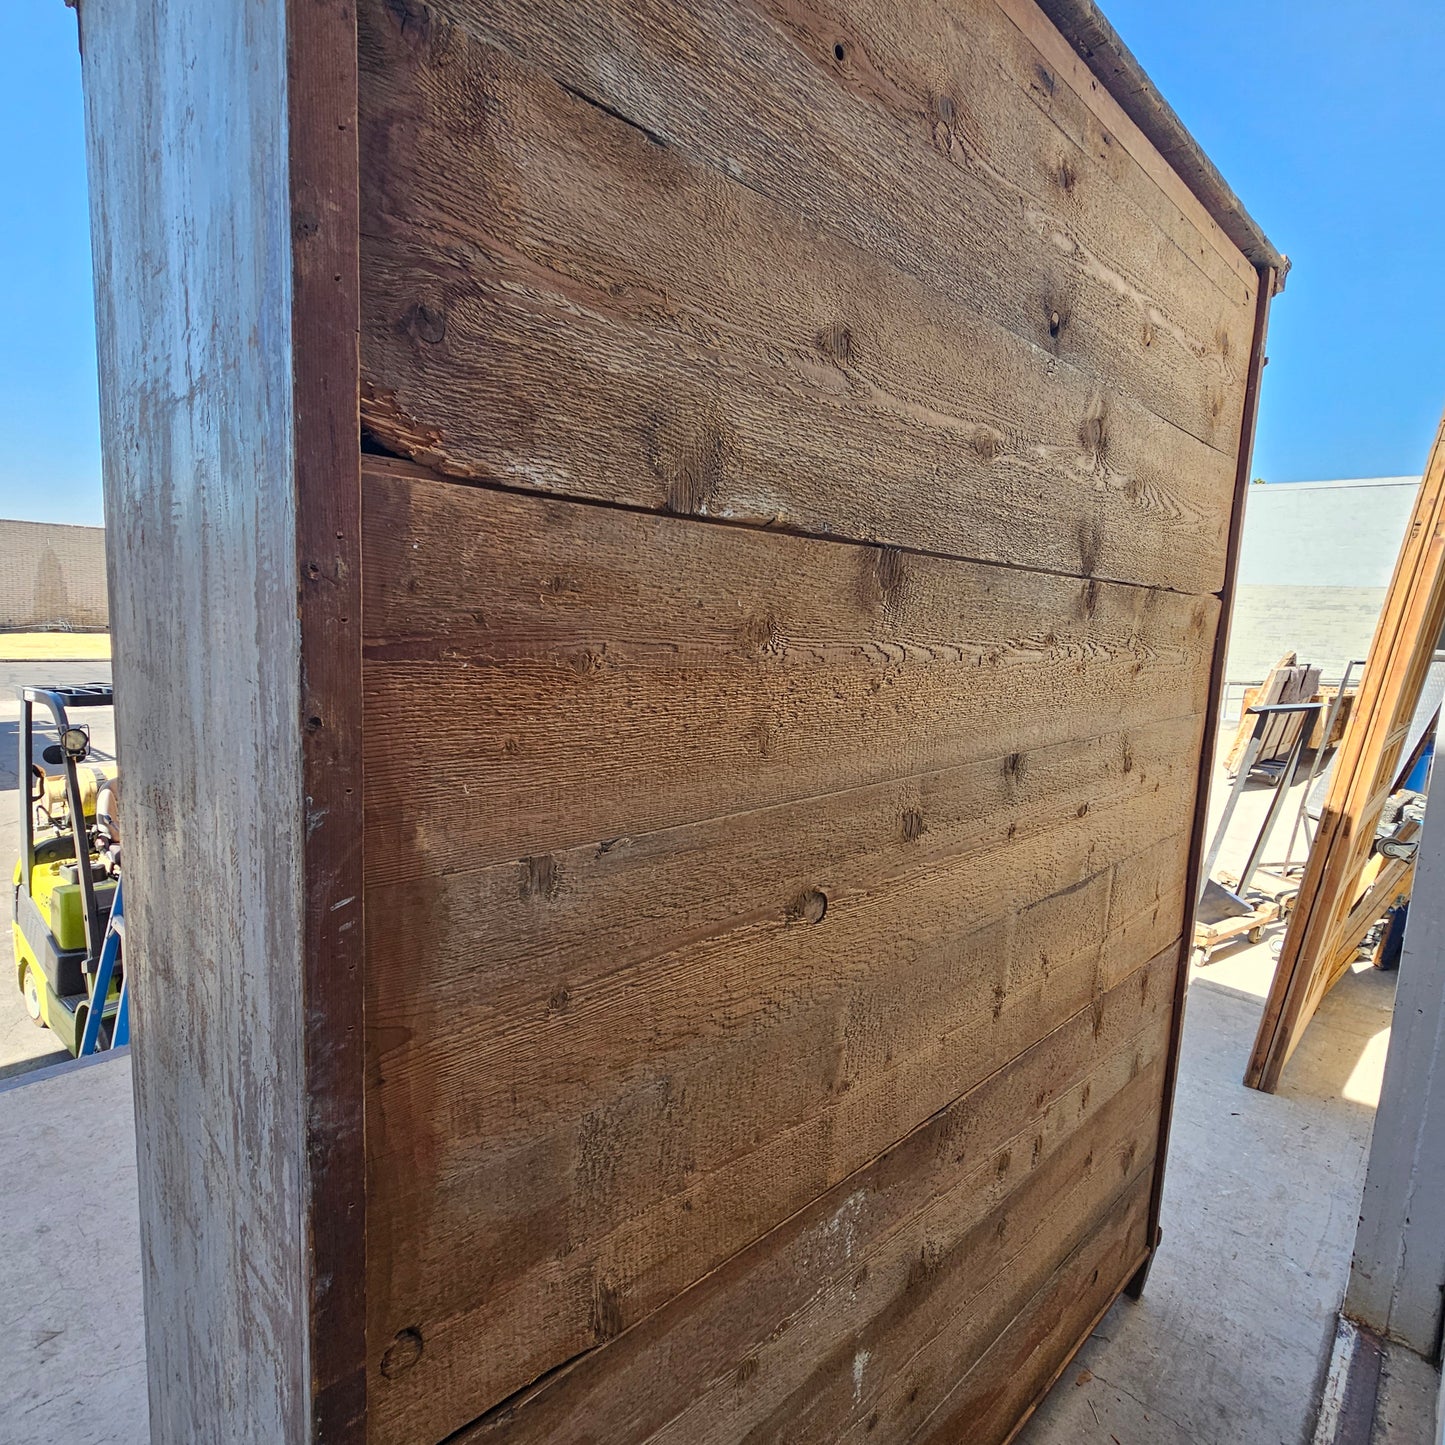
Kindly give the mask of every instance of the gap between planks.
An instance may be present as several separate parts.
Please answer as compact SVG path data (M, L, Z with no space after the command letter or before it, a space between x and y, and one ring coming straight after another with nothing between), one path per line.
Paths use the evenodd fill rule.
M1043 1036L944 1103L822 1193L805 1202L693 1279L683 1290L655 1306L612 1337L555 1364L441 1439L438 1445L460 1445L506 1412L519 1412L551 1390L587 1360L631 1337L749 1252L754 1251L799 1222L827 1196L845 1190L850 1181L877 1167L879 1162L931 1128L973 1094L982 1093L1018 1064L1019 1060L1051 1038L1076 1025L1080 1018L1096 1010L1102 998L1118 993L1144 973L1162 963L1175 950L1181 955L1187 940L1181 935L1112 984L1109 989L1061 1020ZM1063 1372L1096 1326L1154 1251L1152 1245L1123 1273L1107 1304L1074 1344L1053 1379ZM1119 1190L1104 1211L1106 1216L1131 1189L1155 1170L1153 1154ZM1059 1271L1089 1243L1090 1234L1050 1273L1049 1279L1030 1299L1030 1304L1047 1290ZM1053 1384L1050 1379L1019 1422L1021 1427ZM1147 1022L1129 1036L1131 1042L1149 1031ZM1099 1064L1080 1077L1086 1082L1105 1065ZM1014 1321L1007 1321L989 1347L1000 1339ZM1010 1138L1021 1138L1031 1126L1031 1122ZM905 1221L888 1233L906 1227Z
M948 562L957 562L1027 574L1190 597L1207 597L1222 600L1223 590L1198 592L1118 578L1096 573L1088 574L1019 563L991 557L944 552L912 545L839 536L782 523L762 524L742 519L648 507L613 499L578 494L545 492L488 476L445 472L394 454L362 451L362 469L390 477L491 491L554 503L593 507L636 515L794 537L841 547L878 550Z

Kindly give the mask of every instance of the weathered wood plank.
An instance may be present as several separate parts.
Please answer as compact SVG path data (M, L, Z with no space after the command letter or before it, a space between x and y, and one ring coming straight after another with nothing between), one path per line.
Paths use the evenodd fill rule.
M585 1008L598 994L630 988L623 980L669 956L732 935L796 928L801 939L825 938L816 925L886 888L907 891L918 906L931 902L946 917L979 923L1071 887L1113 865L1105 926L1111 934L1157 918L1176 937L1180 921L1166 907L1186 882L1178 812L1189 798L1189 745L1197 739L1197 720L1182 718L1129 740L1114 734L1039 751L1022 760L996 760L654 833L443 876L424 892L407 883L373 885L375 945L386 953L430 919L444 920L435 947L405 970L379 971L369 1018L388 1085L412 1071L425 1072L433 1088L461 1087L474 1044L421 1042L450 1021L495 1034Z
M940 1445L965 1438L973 1445L999 1445L1013 1438L1018 1425L1046 1389L1063 1360L1084 1341L1092 1327L1148 1256L1149 1179L1141 1172L1099 1226L1077 1246L1037 1295L1024 1306L1007 1330L955 1390L951 1392L917 1438Z
M156 1440L352 1444L364 1435L362 1053L359 927L361 807L353 732L359 715L357 312L355 13L337 0L250 5L244 1L96 0L81 19L117 724L126 757L126 957L146 959L133 1009L133 1067L150 1428ZM42 1427L7 1419L0 1434L34 1440ZM336 585L314 587L306 563Z
M1212 600L458 486L435 486L368 467L365 577L367 749L368 877L372 883L429 875L436 866L425 832L441 817L458 866L507 861L1042 746L1202 712L1201 654L1211 643L1218 605ZM410 748L425 737L427 766L418 769Z
M969 1080L1024 1049L1045 1023L1088 1005L1102 976L1122 977L1179 937L1184 849L1174 832L1193 777L1177 756L1192 721L1133 743L1126 775L1119 738L1032 758L1016 780L996 764L647 838L603 852L591 847L552 860L547 891L530 887L536 869L512 866L450 878L440 893L409 900L404 886L371 894L369 1022L377 1074L370 1136L377 1222L372 1226L374 1337L386 1340L424 1310L446 1315L480 1296L497 1303L507 1286L546 1291L548 1326L569 1326L552 1253L574 1256L571 1329L587 1331L592 1280L583 1246L599 1242L629 1286L613 1303L625 1319L717 1262L712 1252L792 1212L946 1102ZM1113 861L1142 846L1175 859L1175 916L1126 914L1109 930ZM606 1243L627 1212L645 1222L660 1211L671 1223L665 1270L650 1279L639 1266L648 1233ZM438 953L414 962L406 946L424 919L443 919ZM816 924L797 905L798 897L827 901ZM707 1171L721 1171L716 1190L697 1188ZM606 1158L605 1189L588 1160Z
M1199 171L1186 180L1134 118L1075 47L1074 38L1063 35L1036 0L994 0L1000 10L1023 35L1044 68L1029 92L1039 106L1103 163L1120 160L1120 151L1156 186L1160 197L1154 208L1160 223L1168 225L1167 210L1172 204L1187 225L1248 285L1255 286L1263 265L1276 272L1282 259L1262 235L1251 236L1248 242L1231 240L1224 221L1234 226L1240 217L1218 218L1194 190ZM1140 205L1149 205L1145 186L1131 182L1131 194ZM1130 183L1120 167L1111 171L1120 183ZM1075 116L1075 106L1085 111L1086 120L1081 127ZM1176 146L1181 138L1177 132L1169 138ZM1248 255L1241 248L1243 243L1252 247ZM1278 278L1271 274L1268 281L1272 287ZM1270 258L1262 263L1258 258L1267 252Z
M1109 1159L1146 1161L1157 1111L1157 1071L1167 1030L1167 985L1152 974L1168 965L1157 961L1110 995L1049 1033L1008 1070L999 1072L662 1309L488 1417L463 1438L517 1442L646 1439L733 1442L819 1375L826 1383L829 1354L855 1332L908 1320L913 1296L929 1296L946 1310L951 1282L1026 1269L1058 1258L1059 1231L1084 1228L1121 1186Z
M369 85L366 344L369 428L391 446L446 470L515 485L1198 591L1218 589L1232 461L1047 353L776 205L644 136L504 54L451 30L442 56L395 41Z
M569 89L802 215L809 224L851 240L948 295L975 306L1046 351L1085 368L1226 453L1235 446L1249 310L1211 287L1191 259L1165 240L1150 249L1150 275L1133 277L1122 257L1098 258L1069 209L1068 188L1059 177L1047 212L1020 182L976 157L957 122L969 105L961 88L934 97L922 77L866 90L853 84L857 65L879 41L856 25L826 43L787 27L802 11L790 6L784 18L749 0L699 8L653 3L552 10L528 4L451 0L443 7L410 5L371 15L369 34L391 24L418 53L448 46L446 15L551 72ZM1012 123L1048 134L1051 149L1067 141L1025 96L1018 96ZM1077 194L1089 187L1096 166L1080 152L1069 168ZM1204 296L1219 303L1208 324L1192 324L1185 313ZM908 19L931 35L944 29L932 11ZM1118 232L1151 224L1133 216Z
M1134 1180L1150 1160L1162 1067L1163 1030L1159 1029L1075 1088L1072 1131L1061 1149L1051 1140L1047 1126L1015 1137L974 1173L970 1193L950 1192L887 1242L876 1263L909 1283L867 1319L833 1338L807 1377L764 1415L755 1410L743 1440L752 1445L787 1440L792 1445L833 1445L869 1439L888 1420L881 1439L908 1439L897 1417L917 1419L967 1364L986 1356L993 1341L1048 1283L1055 1266L1101 1227L1106 1229L1124 1181ZM1037 1171L991 1215L972 1223L992 1193L986 1171L1010 1177L1015 1147L1038 1159ZM686 1445L701 1415L694 1408L659 1439ZM1092 1104L1095 1089L1109 1099L1096 1113ZM836 1297L827 1301L834 1311L851 1314ZM812 1364L796 1337L790 1347ZM860 1268L872 1272L874 1261L865 1257Z
M1230 304L1226 316L1250 304L1259 280L1254 268L1177 178L1078 60L1061 64L1060 38L1031 0L947 0L923 7L917 0L755 0L760 9L822 61L842 36L845 62L831 66L849 90L870 97L882 108L926 119L936 145L956 164L992 172L995 184L1016 198L1027 228L1061 246L1080 246L1084 264L1107 269L1114 286L1178 287L1180 310L1204 336L1208 318L1219 314L1220 295ZM1029 11L1043 23L1037 27L1022 23Z

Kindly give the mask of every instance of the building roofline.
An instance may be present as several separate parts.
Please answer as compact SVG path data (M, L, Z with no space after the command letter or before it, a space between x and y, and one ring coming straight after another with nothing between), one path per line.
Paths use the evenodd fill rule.
M1423 479L1419 476L1399 476L1395 477L1384 477L1292 482L1268 482L1251 486L1250 493L1255 494L1266 489L1273 493L1310 491L1329 489L1364 488L1391 486L1407 486L1417 488Z

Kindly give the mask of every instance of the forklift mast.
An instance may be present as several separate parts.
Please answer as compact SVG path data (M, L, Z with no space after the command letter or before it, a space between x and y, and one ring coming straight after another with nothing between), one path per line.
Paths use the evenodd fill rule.
M36 708L47 711L60 737L72 724L68 713L73 710L113 706L113 687L106 683L51 688L26 687L22 689L19 734L20 785L24 790L21 857L27 888L35 866L34 811L32 784L35 771L33 725ZM67 804L81 890L87 955L90 960L98 959L105 931L101 921L90 860L90 849L76 759L68 754L64 756Z

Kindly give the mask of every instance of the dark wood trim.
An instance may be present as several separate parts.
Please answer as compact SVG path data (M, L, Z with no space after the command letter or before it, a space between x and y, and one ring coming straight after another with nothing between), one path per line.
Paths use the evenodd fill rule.
M1177 972L1154 1181L1146 1239L1153 1241L1151 1252L1127 1288L1134 1299L1143 1292L1160 1235L1159 1224L1181 1044L1196 913L1199 877L1205 850L1209 801L1223 691L1247 492L1250 482L1271 299L1277 289L1274 268L1261 268L1244 404L1234 497L1229 529L1224 584L1218 596L1221 605L1211 670L1200 765L1200 777L1192 826L1187 877L1190 882Z
M1059 1364L1046 1383L1019 1418L1003 1445L1012 1445L1047 1397L1073 1363L1086 1343L1124 1293L1131 1291L1133 1282L1146 1272L1153 1253L1152 1247L1142 1258L1133 1272L1127 1278L1127 1282L1112 1294Z
M356 20L349 0L290 0L287 11L288 134L292 249L296 528L305 834L303 857L304 1057L307 1163L306 1223L312 1440L360 1443L366 1429L364 1057L359 384L359 244Z
M1347 1375L1335 1435L1330 1445L1369 1445L1374 1436L1386 1350L1385 1342L1368 1327L1358 1326L1358 1332Z

